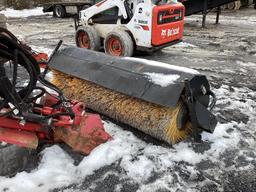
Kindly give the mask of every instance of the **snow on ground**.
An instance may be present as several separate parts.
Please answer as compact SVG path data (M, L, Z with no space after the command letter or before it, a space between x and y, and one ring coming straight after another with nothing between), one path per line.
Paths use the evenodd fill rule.
M166 87L174 83L180 78L180 76L175 74L169 74L169 75L158 73L143 73L148 76L148 77L154 84L159 85L162 87Z
M105 122L106 130L113 136L112 140L98 147L88 156L83 159L79 165L75 166L74 161L66 152L57 145L47 148L43 151L40 166L30 173L22 172L11 178L0 177L0 191L47 191L52 188L69 186L63 190L67 192L94 191L173 191L178 192L193 191L212 191L255 191L256 144L255 140L256 114L255 67L255 37L253 27L255 23L254 9L248 23L246 17L240 16L228 17L221 15L221 24L217 26L213 25L215 17L210 14L207 19L208 28L204 29L194 27L201 24L198 20L202 17L196 15L192 18L188 17L195 26L188 25L184 39L197 47L184 45L180 48L166 49L159 53L148 56L147 58L197 69L211 78L211 82L216 88L212 90L216 93L218 100L213 112L218 116L219 122L213 135L205 132L201 135L204 142L197 144L188 140L170 147L153 144L136 137L132 132L124 130L111 122ZM70 27L72 20L58 20L40 19L40 26L34 21L13 20L10 26L14 33L19 29L31 44L53 48L60 38L64 38L65 42L74 44L73 35L73 27ZM44 33L45 28L49 29L51 33ZM109 180L111 175L116 175L113 180ZM159 65L159 62L153 62L153 65ZM128 179L127 184L121 181ZM189 68L181 67L181 71ZM149 60L142 59L140 60L147 62ZM103 188L99 188L102 182Z
M17 18L25 17L36 16L45 15L49 15L49 13L43 13L42 9L44 8L40 7L36 7L38 8L29 9L19 10L15 10L12 8L7 8L4 10L0 11L0 13L5 15L6 17Z
M4 142L0 142L1 147L2 146L6 146L8 144Z
M247 62L239 61L240 60L236 61L237 64L242 66L247 67L256 68L256 63L251 62Z
M177 44L172 46L172 48L196 48L197 46L187 42L181 42Z
M11 178L0 177L0 192L8 188L10 192L21 191L47 191L54 188L66 186L73 183L81 183L85 177L92 174L98 169L116 162L120 160L120 165L126 174L121 177L127 177L135 182L142 183L137 191L154 191L162 189L171 191L175 191L181 188L191 188L195 187L195 183L190 183L187 187L181 185L186 182L180 177L178 172L167 171L172 170L179 163L186 163L182 166L184 171L189 173L189 180L191 180L199 174L196 165L204 161L209 161L219 164L220 167L224 168L224 162L220 161L221 156L227 151L238 149L239 142L245 139L251 149L255 149L255 141L243 134L254 134L254 130L256 123L256 93L248 89L234 88L232 92L229 87L224 85L214 91L219 99L214 113L218 114L222 112L221 107L225 105L225 109L235 109L248 116L249 120L247 124L235 120L218 124L214 133L210 134L205 132L202 135L203 141L210 144L210 148L202 153L195 151L191 142L184 141L173 146L173 148L160 146L145 142L138 138L132 133L124 130L118 126L110 122L104 121L106 131L112 135L113 139L93 150L91 154L85 157L78 166L74 166L74 160L62 149L56 145L45 149L42 153L41 163L38 168L30 173L22 172ZM163 175L153 183L147 182L154 172ZM248 152L246 149L239 149L241 154ZM251 169L250 162L248 166L243 167L243 170ZM178 177L179 183L174 183L174 176ZM252 162L254 158L248 158L247 161ZM229 169L235 169L234 166ZM74 190L65 190L69 192ZM255 154L255 150L251 151ZM220 191L222 186L219 186Z

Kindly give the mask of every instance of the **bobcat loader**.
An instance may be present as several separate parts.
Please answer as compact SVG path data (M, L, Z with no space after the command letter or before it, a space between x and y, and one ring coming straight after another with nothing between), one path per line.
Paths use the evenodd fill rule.
M75 19L76 33L76 43L78 47L85 48L98 51L104 45L105 52L114 56L132 56L135 50L144 51L154 51L180 42L183 36L183 32L185 8L182 4L176 1L146 0L103 0L88 8L80 12L78 18Z

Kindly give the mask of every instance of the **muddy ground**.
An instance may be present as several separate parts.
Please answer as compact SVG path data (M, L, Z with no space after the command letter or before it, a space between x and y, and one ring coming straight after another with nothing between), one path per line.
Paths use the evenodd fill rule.
M164 171L155 170L146 181L140 182L128 175L126 171L120 166L121 159L108 166L102 168L98 170L93 174L84 178L82 182L78 184L74 183L66 187L53 189L53 191L129 191L135 191L139 189L142 191L180 191L249 191L256 191L256 154L255 150L256 142L256 32L256 11L252 8L248 8L235 12L226 12L221 15L219 25L214 25L215 17L212 13L207 19L207 28L200 28L201 16L197 15L186 18L184 40L183 44L167 48L161 51L148 55L135 55L138 57L160 61L176 65L183 66L195 69L206 75L210 81L213 89L217 94L219 101L214 111L217 116L220 123L226 124L230 123L233 125L225 132L227 133L222 139L229 141L226 147L222 145L218 146L216 141L211 140L200 144L194 144L189 141L187 141L194 151L203 154L208 152L215 153L209 149L215 145L224 150L214 159L207 158L193 165L194 172L189 171L190 164L186 162L180 162L176 163ZM69 18L63 19L59 19L48 16L40 16L38 17L8 19L8 28L15 34L23 38L28 44L41 50L53 49L59 40L63 39L65 45L75 45L74 36L74 27L73 20ZM157 156L152 155L147 157L157 165ZM143 154L143 149L134 156L134 161ZM238 141L232 145L232 137L238 136ZM165 179L169 174L172 178L171 182ZM165 181L163 185L157 181Z

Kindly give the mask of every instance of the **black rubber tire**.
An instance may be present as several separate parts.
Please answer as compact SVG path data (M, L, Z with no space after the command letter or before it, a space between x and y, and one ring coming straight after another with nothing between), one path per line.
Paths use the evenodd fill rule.
M231 10L239 10L241 6L241 2L239 1L235 1L228 4L228 9Z
M125 31L121 30L119 31L115 31L108 33L108 34L104 41L104 45L105 53L112 55L109 50L108 47L108 42L111 38L115 38L119 40L121 44L122 48L122 52L120 56L125 57L131 57L133 55L134 51L134 43L130 35Z
M101 45L100 37L96 29L92 26L81 26L77 29L75 38L76 42L77 47L86 48L82 46L80 41L79 40L80 33L87 33L87 34L89 38L90 44L88 48L86 49L89 49L97 51L100 49Z
M25 148L21 148L14 145L8 145L6 146L1 146L0 149L0 176L12 176L21 171L25 171L23 170L29 165L27 165L32 155L30 150Z
M66 17L66 10L64 6L60 5L56 5L54 8L53 13L54 16L60 18L62 18Z

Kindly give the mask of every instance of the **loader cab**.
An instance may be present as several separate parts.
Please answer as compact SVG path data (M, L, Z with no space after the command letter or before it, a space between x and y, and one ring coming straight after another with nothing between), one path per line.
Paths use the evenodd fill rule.
M112 8L108 10L102 12L93 16L92 19L92 20L94 23L103 24L116 24L118 19L118 7L113 7L115 8Z
M116 24L119 18L121 19L121 25L122 24L127 24L129 22L133 15L133 11L132 11L134 8L133 2L132 4L129 4L126 0L124 3L128 17L129 18L125 19L121 16L121 18L118 15L119 11L118 7L114 7L100 13L95 15L92 17L92 21L95 23L102 24ZM102 1L100 0L95 0L94 3L95 4L96 4Z

